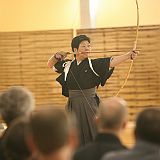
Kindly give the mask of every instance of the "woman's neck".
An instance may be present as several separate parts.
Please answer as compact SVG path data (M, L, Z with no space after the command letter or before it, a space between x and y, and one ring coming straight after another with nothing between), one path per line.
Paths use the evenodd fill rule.
M85 59L87 58L81 57L76 56L76 61L79 63Z

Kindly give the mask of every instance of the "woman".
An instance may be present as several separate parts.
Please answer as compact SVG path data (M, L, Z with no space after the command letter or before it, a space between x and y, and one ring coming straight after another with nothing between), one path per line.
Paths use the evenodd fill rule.
M71 44L72 50L75 54L75 58L71 61L65 60L67 53L63 52L59 52L52 56L48 61L48 67L53 68L59 73L62 73L56 80L62 85L62 94L68 97L67 110L75 113L78 122L80 134L80 145L82 146L93 140L95 136L96 132L96 128L94 123L94 119L99 103L99 98L96 93L96 89L99 85L104 86L105 82L111 75L113 71L115 66L129 59L135 59L137 55L137 51L131 51L127 53L120 56L115 56L107 58L101 58L90 60L88 56L91 50L90 42L90 38L85 35L80 35L73 38Z

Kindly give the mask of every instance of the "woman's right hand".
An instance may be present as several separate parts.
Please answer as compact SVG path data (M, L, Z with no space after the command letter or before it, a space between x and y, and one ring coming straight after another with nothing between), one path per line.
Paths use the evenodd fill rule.
M52 68L57 62L62 60L66 58L67 54L67 52L59 51L61 52L58 52L55 54L48 60L47 65L49 68Z
M61 51L59 52L58 52L53 56L58 60L62 60L66 58L67 54L67 52Z

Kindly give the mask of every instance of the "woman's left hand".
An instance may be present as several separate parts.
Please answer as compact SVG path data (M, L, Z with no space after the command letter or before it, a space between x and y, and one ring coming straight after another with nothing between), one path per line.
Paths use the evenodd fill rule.
M131 60L135 60L137 56L139 53L139 51L133 50L130 52L130 56Z

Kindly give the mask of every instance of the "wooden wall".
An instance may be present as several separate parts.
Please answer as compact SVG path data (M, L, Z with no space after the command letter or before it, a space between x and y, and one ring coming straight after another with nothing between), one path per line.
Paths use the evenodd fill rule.
M46 63L50 56L57 51L71 51L70 47L70 43L73 36L73 30L54 30L50 31L42 31L20 32L0 32L0 92L9 86L16 85L22 85L27 87L33 92L36 99L37 106L43 105L54 104L58 106L64 106L67 100L66 98L61 95L61 87L55 80L58 74L47 68ZM159 51L160 43L160 25L154 26L141 26L139 32L138 49L140 49L140 53L138 57L134 62L130 76L126 85L119 95L128 101L129 105L130 120L135 119L135 114L145 107L152 105L160 105L160 49ZM101 53L92 54L91 58L119 55L132 49L135 38L135 27L122 27L118 28L111 28L89 29L77 30L77 34L86 34L91 37L92 51L101 51ZM99 87L98 94L103 98L114 96L122 84L128 69L130 62L129 60L116 68L112 76L104 87ZM124 52L110 53L105 53L105 50L124 50Z
M47 61L53 53L63 50L68 51L70 48L70 42L72 38L72 30L55 30L53 31L49 31L27 32L14 32L0 33L0 71L1 69L0 76L0 90L6 89L8 86L17 85L22 85L28 88L33 92L36 99L37 105L44 105L56 103L64 104L64 97L58 98L61 93L60 87L55 80L57 75L52 72L52 70L47 67Z
M156 106L160 104L160 49L159 51L160 43L160 26L141 26L139 32L139 36L137 48L140 52L136 60L134 61L132 70L131 71L130 76L125 87L122 90L118 96L122 97L127 100L129 106L130 120L133 120L135 117L135 113L139 112L142 109L151 105L156 105ZM92 43L92 50L94 51L113 50L123 50L127 52L132 49L135 40L136 32L135 34L136 28L134 27L122 27L118 28L112 28L92 29L88 29L78 30L78 34L86 34L91 37ZM98 91L102 98L110 97L115 95L123 83L129 69L130 61L127 61L116 68L111 78L109 79L104 87L99 88L99 91ZM123 54L123 52L113 53L107 53L92 53L91 57L106 57L110 56Z

